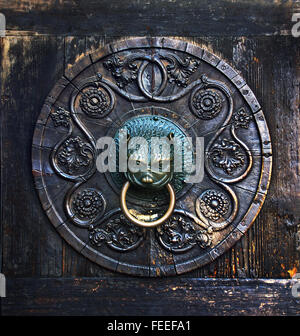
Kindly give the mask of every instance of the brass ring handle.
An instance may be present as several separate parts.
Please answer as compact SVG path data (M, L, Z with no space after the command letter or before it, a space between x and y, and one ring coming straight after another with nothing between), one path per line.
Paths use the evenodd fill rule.
M121 207L126 217L132 222L140 226L147 227L153 227L157 226L161 224L168 219L173 212L175 205L175 193L172 186L168 183L166 186L168 190L170 196L170 200L168 209L164 215L160 218L154 221L148 222L143 221L138 219L131 214L128 209L126 203L126 195L128 190L130 186L130 182L126 181L122 188L121 195Z

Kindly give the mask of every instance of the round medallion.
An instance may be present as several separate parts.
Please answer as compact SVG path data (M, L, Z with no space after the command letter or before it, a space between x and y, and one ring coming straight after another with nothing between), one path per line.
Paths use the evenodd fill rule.
M229 207L229 200L226 195L222 192L221 192L214 190L206 190L199 198L196 202L199 202L199 213L204 215L207 218L214 221L217 221L222 217L228 213ZM197 208L196 206L196 210L197 212Z
M243 236L255 219L265 199L271 175L272 155L270 137L262 108L248 85L230 65L200 46L183 41L166 38L135 38L112 43L84 58L65 73L52 90L46 100L36 124L32 149L32 162L35 185L45 212L60 235L77 251L92 261L113 271L142 276L157 276L182 274L209 263L221 255ZM170 146L169 156L163 144L156 147L161 149L150 158L159 167L176 167L177 171L149 169L150 161L149 156L138 150L141 143L142 138L149 153L154 147L152 138L165 139ZM120 195L125 182L130 184L126 198L127 211L131 216L124 214L120 205ZM156 227L143 228L132 222L134 217L142 221L151 221L161 223ZM170 202L169 191L173 196L172 214L160 221ZM125 153L120 151L121 145L120 135L126 128ZM127 170L132 161L144 170ZM175 146L174 139L180 139L180 146ZM192 167L195 171L190 173L185 167Z
M132 201L146 208L153 207L159 202L164 203L169 202L162 188L167 182L171 183L178 197L182 195L187 190L187 186L185 182L186 174L184 170L173 173L172 167L175 163L175 156L183 149L174 146L170 148L170 153L165 153L160 150L154 153L154 146L151 148L151 140L155 140L165 138L171 141L173 137L181 142L188 141L189 135L177 122L163 116L167 110L156 108L156 112L161 112L161 115L140 115L126 120L114 136L116 142L117 156L116 154L117 162L116 172L110 173L114 184L120 189L127 179L134 185L128 193ZM130 146L128 150L128 163L130 166L130 157L135 159L135 148L141 136L147 142L146 153L140 151L137 163L142 169L143 164L146 168L152 164L170 164L169 172L150 172L146 170L136 173L128 172L122 173L118 164L119 160L119 144L120 130L126 130ZM191 147L190 155L185 155L185 160L193 161L193 153ZM139 114L142 110L136 109L133 113ZM145 194L144 188L148 188ZM151 178L152 184L148 183ZM153 155L151 158L151 150Z
M190 106L195 115L201 119L207 120L215 118L220 112L222 107L222 101L220 95L216 92L210 89L202 90L196 89L191 96L191 101Z
M73 219L74 222L78 225L86 227L92 223L104 213L106 205L106 201L105 200L100 192L91 188L84 189L77 192L73 192L70 200L67 205L67 210L69 210L69 214Z

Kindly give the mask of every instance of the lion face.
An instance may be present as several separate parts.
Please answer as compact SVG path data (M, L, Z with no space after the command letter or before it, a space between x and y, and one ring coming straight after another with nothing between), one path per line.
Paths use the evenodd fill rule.
M158 153L153 152L153 148L151 148L151 142L147 140L147 153L135 152L128 150L128 164L129 168L134 166L139 171L133 171L129 170L125 174L126 179L138 187L153 189L159 189L163 187L172 180L173 176L173 155L172 151L166 152L161 151Z
M149 190L149 198L152 191L157 191L166 185L172 181L172 185L174 185L175 191L182 190L186 173L174 171L174 155L178 154L172 144L166 147L161 146L159 150L154 150L153 142L153 138L166 140L170 143L177 138L182 142L186 139L187 135L175 122L159 115L141 115L127 120L120 128L115 135L116 146L117 150L117 157L119 157L119 151L121 147L120 142L120 130L126 130L127 138L127 156L128 168L125 173L121 173L117 168L117 172L112 174L113 180L121 186L126 179L139 190L145 189ZM134 139L141 138L147 143L145 152L138 150ZM136 169L129 169L134 165ZM135 193L133 188L132 193Z

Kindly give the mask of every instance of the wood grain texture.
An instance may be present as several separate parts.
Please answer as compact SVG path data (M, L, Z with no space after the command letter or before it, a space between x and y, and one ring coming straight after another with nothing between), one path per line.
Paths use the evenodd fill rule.
M99 267L77 252L68 244L65 242L63 242L62 253L62 266L63 264L62 275L65 276L71 276L75 274L79 276L114 276L118 273L111 272ZM90 52L98 48L103 46L105 43L105 39L102 37L80 37L70 36L64 38L64 46L65 74L68 69L72 65L77 61L88 54Z
M131 1L128 9L128 1L114 3L110 1L28 1L24 2L0 0L0 9L7 17L8 37L0 39L0 63L1 171L1 186L2 272L9 277L8 286L9 297L3 300L3 314L57 314L57 307L70 314L171 314L197 315L231 313L271 315L299 314L299 304L290 295L291 282L287 280L243 280L243 278L289 278L300 269L300 246L299 155L300 57L299 40L289 36L291 27L290 16L297 6L291 1L218 1L211 3L193 0L187 9L183 1L166 2ZM61 239L44 214L33 186L30 151L34 125L45 98L54 84L68 66L85 54L126 35L155 35L178 36L197 43L231 63L247 81L263 108L270 130L274 156L271 186L262 210L252 227L234 247L208 266L181 276L160 280L136 279L105 270L80 255ZM125 290L139 288L140 297L133 297ZM238 280L194 280L200 278L241 278ZM100 277L87 279L68 279L71 277ZM185 310L175 311L184 305ZM54 279L37 279L41 277Z
M41 208L33 186L30 168L30 150L33 127L43 101L57 78L61 75L64 69L84 55L108 42L116 39L100 37L62 37L38 36L36 37L8 37L2 40L1 56L2 62L1 80L2 88L1 102L2 120L2 169L2 218L3 232L5 239L3 243L3 272L8 275L33 276L116 276L116 273L107 271L87 260L62 241L52 228ZM258 277L289 278L291 269L300 269L299 254L296 249L297 227L299 223L299 144L299 49L293 37L276 37L237 38L231 37L201 37L189 40L197 43L225 59L241 72L258 98L264 110L270 130L274 151L274 161L273 176L266 202L258 218L252 227L235 247L211 264L181 277Z
M1 12L6 15L8 35L27 34L47 34L90 35L94 34L112 36L136 35L140 36L147 35L217 36L285 35L289 34L292 26L291 19L292 14L300 6L294 1L264 1L260 0L248 1L216 0L212 2L208 0L194 0L190 1L180 0L169 1L165 0L136 0L112 1L108 0L74 1L70 0L64 1L49 0L27 1L22 2L15 0L11 1L1 0L0 4Z
M194 40L229 62L241 73L260 101L270 130L274 155L273 172L270 189L261 212L252 227L235 247L210 265L200 270L194 276L210 276L214 274L219 277L289 277L291 270L299 270L299 255L296 251L297 231L297 225L300 221L299 212L300 207L299 190L299 154L297 148L299 148L299 71L299 46L293 37L258 37L252 38L242 37L238 38L234 37L213 38L205 37Z
M2 308L3 315L69 315L128 316L132 315L139 316L187 316L216 315L227 316L260 315L264 316L271 315L298 315L300 311L299 299L295 299L291 293L291 288L296 280L269 280L265 279L255 280L203 279L173 279L172 284L165 279L152 280L126 279L83 278L77 279L59 278L47 279L14 278L8 280L8 297L3 299Z
M1 200L3 239L3 269L6 274L50 274L57 276L61 274L61 259L60 240L53 236L54 230L43 225L45 218L40 212L40 204L32 192L33 182L30 177L31 171L31 164L30 144L32 140L32 134L36 119L43 100L49 89L49 84L52 85L62 73L63 65L63 38L40 37L22 38L12 37L14 38L3 38L1 52L2 57L1 68L1 88L2 140L1 144L2 162Z

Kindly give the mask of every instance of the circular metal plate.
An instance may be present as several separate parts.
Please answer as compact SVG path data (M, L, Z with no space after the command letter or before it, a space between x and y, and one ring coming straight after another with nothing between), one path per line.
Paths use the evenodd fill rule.
M216 56L194 44L167 38L135 38L111 44L86 57L66 71L66 75L59 80L47 98L37 121L33 140L32 157L35 184L44 210L59 234L76 250L101 266L124 273L145 276L155 276L180 274L205 265L221 255L239 240L255 219L264 201L270 180L272 159L270 136L261 107L251 90L235 69ZM131 118L144 115L156 115L166 118L194 140L198 137L203 137L205 146L205 168L204 179L198 183L190 183L178 188L175 210L171 218L157 228L144 229L129 222L119 209L120 183L108 173L100 173L96 167L98 151L97 140L104 136L114 136L119 128ZM150 205L163 210L166 204L163 197L144 198L140 195L128 199L134 207L145 208Z

